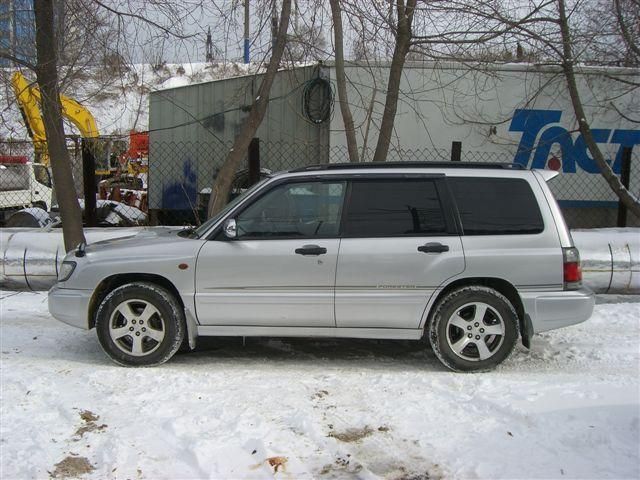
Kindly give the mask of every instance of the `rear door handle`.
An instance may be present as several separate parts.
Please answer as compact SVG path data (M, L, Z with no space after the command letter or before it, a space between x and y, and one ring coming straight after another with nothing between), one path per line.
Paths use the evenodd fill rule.
M328 253L327 252L327 249L323 247L316 245L304 245L304 246L295 250L296 254L307 256L316 256Z
M449 251L449 246L436 242L430 242L418 247L417 250L424 253L441 253Z

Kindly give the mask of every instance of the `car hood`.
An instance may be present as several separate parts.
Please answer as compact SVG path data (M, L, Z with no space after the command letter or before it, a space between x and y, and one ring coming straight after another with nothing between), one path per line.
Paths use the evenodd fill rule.
M103 240L87 245L86 250L87 257L100 257L104 255L118 255L119 258L126 257L135 257L141 259L147 256L167 255L172 256L178 251L189 250L192 246L195 250L203 241L179 236L178 233L184 229L178 228L158 227L144 230L137 234L128 236Z

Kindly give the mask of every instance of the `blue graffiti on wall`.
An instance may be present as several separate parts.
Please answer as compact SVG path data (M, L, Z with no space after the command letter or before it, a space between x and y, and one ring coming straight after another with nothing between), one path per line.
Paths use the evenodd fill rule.
M162 205L164 209L187 210L191 210L197 207L197 174L192 164L191 160L187 158L183 163L182 173L182 178L178 181L169 184L164 187L162 197Z
M523 133L513 162L527 167L536 168L543 168L547 167L567 173L575 173L578 167L585 172L595 174L600 172L599 168L588 152L583 136L579 134L574 140L570 132L558 125L553 125L560 122L562 111L556 110L516 109L508 131ZM614 172L619 174L621 170L622 152L625 147L633 147L640 144L640 130L608 129L592 128L592 133L597 143L619 145L615 159L608 161ZM551 148L554 144L558 144L562 152L562 162L554 156L550 159Z

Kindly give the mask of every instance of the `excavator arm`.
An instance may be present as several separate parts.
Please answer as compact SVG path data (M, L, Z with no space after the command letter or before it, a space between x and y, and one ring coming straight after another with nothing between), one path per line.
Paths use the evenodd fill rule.
M99 136L99 134L95 119L91 113L79 102L62 94L60 96L62 108L62 114L76 126L80 132L83 138L95 138Z
M63 116L73 123L78 129L83 138L95 138L99 136L99 133L95 119L88 109L84 107L81 103L60 93L60 98ZM42 130L42 136L46 139L44 132L44 127L40 113L41 95L39 88L28 83L25 77L19 72L15 72L12 79L15 93L21 106L25 111L29 120L35 119L35 124L39 120ZM35 132L30 121L30 128ZM27 92L25 96L22 92ZM24 105L22 99L24 96Z
M40 111L39 103L41 98L40 93L37 87L32 86L20 72L16 72L12 77L11 84L28 132L33 142L37 155L46 157L47 148L46 143L46 135L43 120Z
M40 108L42 97L38 87L29 83L20 72L15 72L12 77L12 86L27 128L35 147L36 153L40 154L43 163L48 164L46 140L46 135ZM100 136L94 116L80 102L61 94L60 99L62 110L62 115L75 125L83 138L95 138Z

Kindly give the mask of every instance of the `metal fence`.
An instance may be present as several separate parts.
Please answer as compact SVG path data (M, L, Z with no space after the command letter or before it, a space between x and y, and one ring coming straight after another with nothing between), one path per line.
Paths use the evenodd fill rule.
M232 146L220 143L155 143L150 144L148 167L136 171L125 165L114 165L108 177L96 175L97 207L97 225L195 225L205 220L210 193L217 174ZM620 222L617 199L601 175L584 173L572 174L562 173L549 184L561 206L570 228L616 227ZM348 161L348 154L345 145L322 148L312 145L257 141L253 141L233 182L230 197L238 195L254 181L258 175L263 177L273 172L302 167L307 165ZM11 157L24 157L33 162L33 148L29 142L0 142L0 192L2 202L0 209L6 221L16 209L33 205L46 206L52 217L56 216L55 192L47 202L41 198L45 191L42 172L34 172L35 165L17 167L6 162ZM445 149L391 149L387 161L449 161L453 158L471 162L513 162L513 154L465 150L459 148ZM69 139L69 144L78 199L84 197L81 143L76 139ZM630 173L631 190L637 193L640 189L640 166L634 156ZM626 219L627 226L640 226L640 220L628 212ZM371 161L373 150L360 151L362 161ZM17 180L8 173L22 168L22 180Z

